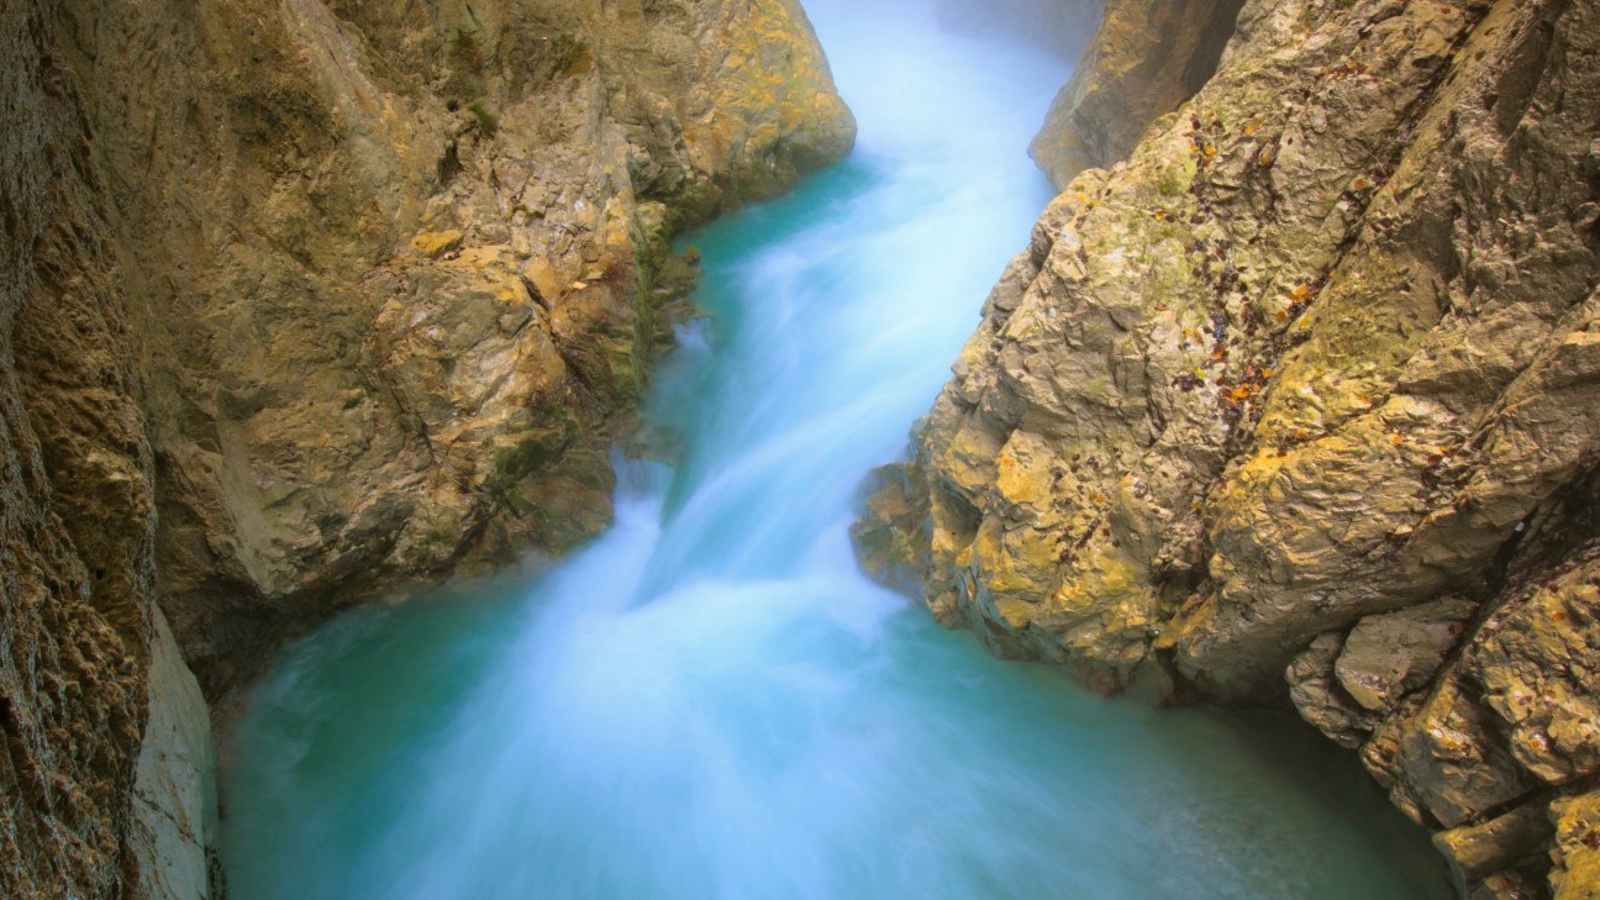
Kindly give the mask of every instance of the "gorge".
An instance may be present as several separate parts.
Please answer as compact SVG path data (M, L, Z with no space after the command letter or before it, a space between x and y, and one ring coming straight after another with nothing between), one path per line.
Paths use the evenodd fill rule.
M691 325L647 407L647 420L680 439L672 467L622 460L618 523L606 536L549 572L436 604L376 612L344 621L301 645L265 685L242 726L226 788L225 852L231 897L885 897L1189 896L1199 884L1209 897L1445 897L1446 888L1430 849L1350 766L1284 716L1235 719L1103 703L1043 673L1006 667L857 575L846 533L860 476L902 448L906 426L934 395L985 291L1052 192L1021 155L1066 67L1004 38L964 39L937 31L907 5L807 4L861 132L851 158L774 205L742 212L691 238L704 255L700 298L710 317ZM1330 784L1301 782L1286 760L1305 753L1323 761Z
M0 892L9 897L1600 897L1600 599L1596 570L1594 292L1600 280L1600 5L1582 0L1005 1L977 6L952 0L280 0L18 0L0 7L0 450L0 731Z

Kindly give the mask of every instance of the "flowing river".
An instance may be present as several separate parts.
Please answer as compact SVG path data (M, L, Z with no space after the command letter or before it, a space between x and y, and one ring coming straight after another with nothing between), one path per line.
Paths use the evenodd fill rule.
M1023 152L1068 65L997 35L944 35L918 0L816 0L808 5L862 133L854 156L777 203L739 213L693 238L704 251L706 321L684 329L680 348L658 375L648 416L683 439L676 466L619 461L618 520L609 533L548 572L449 591L446 600L352 613L290 650L256 691L233 735L224 783L224 857L234 900L730 898L1431 898L1450 894L1426 837L1395 813L1353 760L1283 713L1160 711L1085 695L1052 670L991 660L970 636L940 630L922 609L875 587L858 574L846 536L861 476L903 451L909 424L929 407L1003 263L1020 248L1051 190Z

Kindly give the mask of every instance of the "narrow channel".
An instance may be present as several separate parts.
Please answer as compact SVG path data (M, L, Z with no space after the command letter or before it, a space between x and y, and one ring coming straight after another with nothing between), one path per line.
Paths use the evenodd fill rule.
M292 648L257 690L235 731L224 783L225 863L234 900L349 898L1320 898L1430 898L1450 895L1424 834L1401 818L1348 757L1282 712L1161 711L1084 694L1050 669L992 660L969 635L942 631L921 608L872 585L858 573L846 536L863 474L902 452L911 423L936 394L989 289L1052 192L1024 152L1068 66L1064 59L1005 34L949 32L926 0L815 0L807 5L862 130L854 156L782 200L729 217L691 239L704 252L703 319L683 329L679 348L658 374L647 417L682 447L675 466L619 460L618 522L603 538L544 573L457 589L441 600L352 613Z

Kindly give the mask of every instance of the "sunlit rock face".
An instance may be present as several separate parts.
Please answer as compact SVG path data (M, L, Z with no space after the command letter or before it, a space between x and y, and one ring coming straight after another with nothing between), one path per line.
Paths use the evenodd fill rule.
M603 451L635 403L663 331L663 307L693 274L667 245L674 232L749 200L768 197L849 149L855 132L806 17L795 0L384 2L17 2L0 10L0 547L0 724L8 747L0 758L0 895L193 898L209 890L209 736L206 702L246 678L276 645L348 603L532 548L558 551L604 526L611 474Z
M1141 686L1239 701L1294 697L1308 719L1359 753L1404 811L1452 834L1464 883L1546 885L1549 843L1510 812L1592 786L1597 611L1588 588L1600 448L1600 255L1599 3L1573 2L1245 3L1215 75L1170 116L1122 125L1145 135L1125 157L1112 145L1065 166L1073 176L989 298L983 321L914 441L914 461L878 476L886 486L857 530L870 570L922 573L922 589L936 616L975 628L998 653L1055 661L1107 693ZM1075 84L1135 84L1131 95L1173 86L1165 53L1120 44L1114 4Z

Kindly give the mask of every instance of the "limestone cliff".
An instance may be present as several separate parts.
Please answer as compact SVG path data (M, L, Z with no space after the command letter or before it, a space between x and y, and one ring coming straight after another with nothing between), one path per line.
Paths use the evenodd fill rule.
M1433 828L1464 883L1491 896L1594 895L1592 789L1600 771L1600 600L1595 595L1600 403L1600 4L1592 0L1271 2L1245 2L1216 72L1176 113L1150 121L1162 104L1100 106L1084 122L1125 115L1106 135L1144 134L1121 162L1118 139L1086 155L1084 133L1066 138L1065 172L1093 163L1065 186L987 301L981 323L929 417L915 431L912 462L883 471L857 536L865 566L893 583L916 582L941 621L973 628L1000 654L1058 662L1097 689L1256 702L1291 698L1308 720L1353 749L1406 813ZM1110 95L1174 97L1176 64L1151 43L1124 46L1114 4L1075 84L1120 86ZM1190 47L1228 3L1173 4Z
M241 683L279 643L353 602L534 549L557 551L600 528L609 517L607 448L623 429L663 335L664 309L693 273L667 244L673 233L744 201L768 196L849 150L855 128L796 0L422 0L192 0L18 0L0 8L0 546L0 732L0 894L9 897L198 897L211 890L211 744L206 701Z

